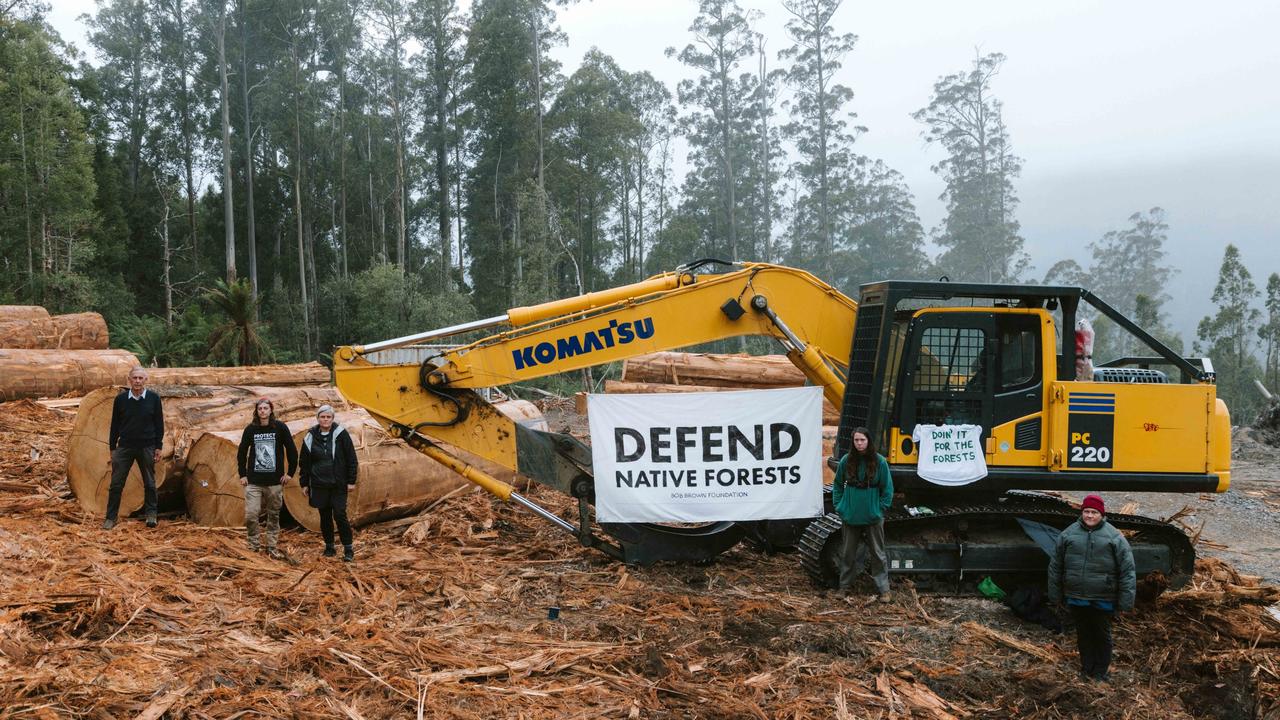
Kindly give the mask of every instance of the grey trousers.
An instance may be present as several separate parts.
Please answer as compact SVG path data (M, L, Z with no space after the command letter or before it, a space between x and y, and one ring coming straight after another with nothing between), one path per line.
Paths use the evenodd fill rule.
M279 533L279 521L283 497L283 489L281 485L261 486L250 483L245 488L245 524L247 531L249 545L256 550L260 545L259 532L260 518L265 514L265 544L268 549L276 549Z
M857 576L863 569L858 553L864 546L870 566L870 572L879 593L889 593L888 567L883 523L882 519L875 524L854 526L846 524L842 525L842 550L839 563L840 571L839 586L843 589L851 589Z

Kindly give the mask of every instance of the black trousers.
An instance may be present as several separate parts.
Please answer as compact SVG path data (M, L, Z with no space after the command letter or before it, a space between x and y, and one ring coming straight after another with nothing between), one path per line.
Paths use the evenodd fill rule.
M1113 648L1111 627L1112 613L1092 607L1070 606L1076 627L1082 675L1097 679L1106 679Z
M348 492L345 484L334 487L311 487L310 504L318 510L320 518L320 530L326 546L334 546L334 530L336 525L339 538L344 546L351 546L353 542L353 532L346 513Z
M144 488L144 511L149 518L157 513L157 497L154 470L154 447L131 448L119 446L111 453L112 471L107 504L106 517L113 520L117 518L123 489L134 462L138 464Z

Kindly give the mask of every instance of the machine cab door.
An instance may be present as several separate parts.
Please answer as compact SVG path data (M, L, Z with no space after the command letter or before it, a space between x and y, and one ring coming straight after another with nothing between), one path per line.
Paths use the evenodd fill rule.
M993 398L996 385L996 354L998 343L996 321L992 312L943 310L921 310L912 321L905 346L894 425L902 437L909 438L917 424L959 425L970 424L981 426L984 439L988 436L993 423L994 405Z

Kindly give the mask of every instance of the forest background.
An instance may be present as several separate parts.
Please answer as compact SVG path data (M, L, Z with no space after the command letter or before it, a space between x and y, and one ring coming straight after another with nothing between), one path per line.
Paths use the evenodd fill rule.
M781 262L810 270L853 296L859 283L890 277L1079 284L1090 288L1178 350L1213 358L1222 394L1239 419L1258 407L1255 378L1275 388L1280 357L1280 277L1270 267L1253 267L1230 238L1212 238L1222 264L1192 336L1167 310L1180 282L1167 245L1170 219L1161 207L1137 207L1100 235L1036 253L1052 259L1034 268L1018 215L1022 170L999 90L1005 56L980 47L938 73L910 118L941 188L942 214L926 228L902 173L868 153L845 66L856 59L858 43L838 0L781 0L765 12L785 19L785 31L766 35L762 11L724 0L688 1L684 36L647 39L685 69L684 80L665 84L647 70L621 67L604 48L589 49L571 72L556 57L569 40L557 22L564 5L528 0L101 0L85 18L88 49L68 44L51 25L49 6L27 0L0 0L0 302L37 303L59 312L93 309L106 315L116 342L158 366L322 358L334 345L385 338L501 313L504 309L626 283L701 257ZM1126 354L1133 346L1100 322L1098 358Z

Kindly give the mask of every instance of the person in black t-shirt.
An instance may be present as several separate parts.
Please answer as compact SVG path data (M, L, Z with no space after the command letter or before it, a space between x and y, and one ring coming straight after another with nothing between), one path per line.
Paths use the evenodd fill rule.
M317 412L318 423L304 437L300 454L300 485L308 496L310 505L319 510L321 531L325 544L324 556L331 557L336 554L334 543L334 523L344 547L344 561L351 562L354 557L352 530L346 514L348 493L354 490L358 472L358 462L353 442L346 428L334 421L334 412L332 406L324 405Z
M265 519L265 544L267 552L273 558L283 557L278 549L279 519L283 498L283 487L297 468L297 449L287 426L275 418L273 402L268 398L261 398L255 403L253 420L243 431L237 456L239 474L245 495L245 521L250 549L256 552L261 547L259 529L260 519Z
M114 400L109 433L109 442L111 474L106 515L102 525L103 529L110 529L116 525L122 492L129 473L134 463L138 464L144 487L144 508L147 527L156 527L157 503L154 467L159 458L164 434L163 411L160 397L155 392L146 390L147 371L141 367L134 367L129 374L129 388L121 392Z

